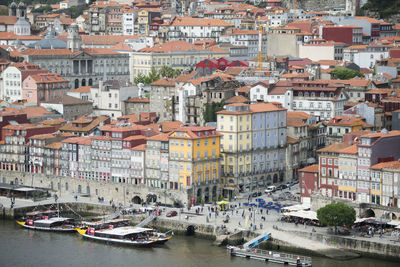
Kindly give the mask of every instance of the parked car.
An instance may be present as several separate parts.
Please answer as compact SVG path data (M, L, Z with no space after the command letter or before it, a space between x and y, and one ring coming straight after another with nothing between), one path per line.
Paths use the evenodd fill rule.
M263 194L260 192L254 192L250 195L253 197L261 196Z
M276 186L268 186L266 190L265 189L265 193L268 193L266 194L271 193L272 193L276 191Z
M177 211L173 210L175 211L171 211L166 214L166 217L172 217L177 216Z
M287 185L283 184L282 184L278 186L277 189L278 190L283 190L287 188Z

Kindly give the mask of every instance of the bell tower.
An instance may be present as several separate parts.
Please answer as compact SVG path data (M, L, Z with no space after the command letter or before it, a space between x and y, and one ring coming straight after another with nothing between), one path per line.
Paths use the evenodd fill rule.
M80 35L79 34L79 28L77 24L76 23L72 23L68 29L67 46L67 48L72 50L72 52L79 51L81 50L82 40Z

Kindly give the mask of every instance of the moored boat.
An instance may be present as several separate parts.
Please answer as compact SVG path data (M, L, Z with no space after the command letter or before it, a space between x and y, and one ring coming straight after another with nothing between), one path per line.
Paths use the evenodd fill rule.
M61 217L54 217L50 218L46 218L38 220L29 219L29 218L23 221L17 221L18 224L25 228L26 228L34 230L51 231L60 232L74 232L75 230L76 225L74 219Z
M134 246L149 246L157 244L162 244L168 241L172 236L159 233L150 228L144 228L140 227L128 226L113 228L112 226L108 229L103 229L97 230L93 228L89 227L87 229L81 228L76 229L79 234L84 238L99 241L110 243L120 244Z

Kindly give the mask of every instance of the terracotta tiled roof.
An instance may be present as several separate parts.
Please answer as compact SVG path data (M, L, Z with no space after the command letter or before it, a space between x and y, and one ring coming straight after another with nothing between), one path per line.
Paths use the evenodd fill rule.
M256 103L258 104L254 104L250 105L250 111L254 113L262 112L273 111L282 111L287 110L283 107L280 107L274 104L270 103Z
M62 140L62 143L70 143L82 145L87 145L85 146L91 145L91 139L94 137L71 137L73 138L69 138Z
M62 143L60 142L55 142L50 144L46 146L45 147L45 148L52 149L61 149L62 145Z
M242 87L241 87L235 90L236 93L250 93L250 88L248 86L244 86Z
M17 17L15 16L6 16L2 15L1 17L0 15L0 24L10 25L14 25L17 21Z
M299 172L303 172L318 173L319 171L319 166L318 164L314 164L309 166L308 166L298 170Z
M358 153L357 149L357 145L355 144L353 145L352 145L341 150L338 152L345 154L356 154Z
M78 88L77 88L73 90L71 90L71 92L80 93L90 93L91 90L91 86L83 86Z
M330 145L316 151L319 152L327 152L338 153L343 149L349 146L349 144L345 143L337 143Z
M203 47L195 45L185 41L171 41L149 48L143 48L139 50L139 52L152 53L167 53L173 51L184 51L193 50L191 51L200 50L205 50Z
M398 161L391 161L387 162L384 162L376 164L372 166L371 165L371 169L379 170L384 169L393 169L400 170L400 162Z
M132 150L139 151L145 151L146 149L146 144L143 144L136 146L132 148Z
M39 40L43 39L42 37L33 35L17 35L13 32L0 32L0 40L18 40L16 39L23 40Z
M363 117L358 117L347 115L343 115L339 116L336 116L330 119L328 123L328 125L341 126L351 126L358 122L361 126Z
M51 119L42 121L39 123L46 125L57 125L61 124L66 123L66 120L62 119L63 118L59 118L57 119Z
M192 127L182 127L177 129L173 132L169 134L170 139L171 137L171 135L176 132L185 132L190 137L186 137L176 136L172 137L172 138L183 139L198 139L214 137L221 136L215 129L215 127L208 127L204 126L202 127L198 126L194 126ZM210 132L209 133L208 136L202 133L206 131ZM198 134L195 134L200 132L201 133L200 137ZM214 131L214 134L210 134L212 133L209 131Z
M37 117L41 117L49 114L53 114L53 113L49 111L45 108L41 106L35 106L31 107L27 107L20 110L21 113L26 113L28 119Z
M169 78L163 78L161 79L160 79L150 84L153 86L157 86L174 87L175 85L175 79Z
M193 79L193 77L197 74L196 71L192 71L191 73L187 74L182 74L178 76L175 80L177 82L186 82L192 79Z
M125 101L125 102L130 103L150 103L150 99L148 98L130 97L132 98L130 98L126 100Z
M155 135L151 137L146 138L147 140L154 141L168 141L169 139L169 135L164 133L159 133L161 134Z
M85 116L83 116L77 120L71 122L66 125L61 127L59 130L62 131L82 132L88 132L92 130L96 127L101 123L105 123L105 122L110 119L106 116L100 116L93 118ZM77 127L73 124L77 124L75 123L88 123L88 125L83 127Z
M31 75L32 79L36 81L38 83L52 83L63 82L67 82L69 81L61 77L61 75L57 73L39 73L41 74L37 74Z
M287 118L296 118L305 120L312 117L312 115L310 115L304 112L296 111L287 111Z
M162 122L158 124L161 126L161 131L165 133L174 131L175 130L178 128L179 128L184 124L180 121L170 121L166 122Z
M171 26L193 26L214 27L218 27L216 26L223 27L228 27L232 25L222 20L216 19L195 18L191 17L177 17L171 22Z
M237 96L231 97L230 99L226 100L227 105L228 104L233 103L248 103L250 102L249 99L241 95L239 95Z
M287 143L293 144L301 142L300 141L300 140L287 136Z

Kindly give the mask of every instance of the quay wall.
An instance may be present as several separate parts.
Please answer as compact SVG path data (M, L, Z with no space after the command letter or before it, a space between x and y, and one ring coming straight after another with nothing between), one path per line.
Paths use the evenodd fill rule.
M122 203L137 203L145 201L148 194L155 194L157 197L157 202L165 203L171 205L178 201L184 204L187 202L187 195L186 191L174 190L167 190L155 188L150 188L144 185L125 184L119 183L99 181L94 181L78 179L73 179L69 177L30 173L25 173L0 170L0 180L2 183L23 185L33 187L43 188L48 190L53 193L57 194L59 197L64 195L83 194L95 199L99 197L104 197L107 203L112 198L115 204Z
M367 257L385 259L385 260L400 261L400 245L397 243L390 244L386 244L378 242L373 242L367 239L363 240L355 239L343 236L339 236L324 234L308 232L296 231L285 231L287 232L291 232L295 235L304 237L311 240L319 242L322 244L326 244L338 250L345 251L347 250L361 255ZM325 251L313 251L316 253L322 255L329 256L330 253L325 253ZM287 245L286 243L276 242L276 244L281 244L283 247ZM281 231L285 230L279 229Z

